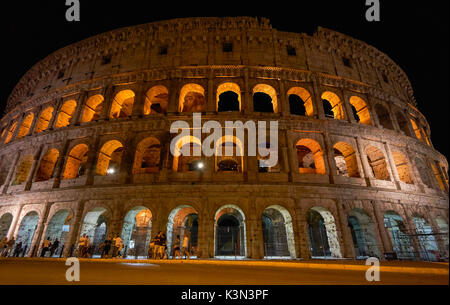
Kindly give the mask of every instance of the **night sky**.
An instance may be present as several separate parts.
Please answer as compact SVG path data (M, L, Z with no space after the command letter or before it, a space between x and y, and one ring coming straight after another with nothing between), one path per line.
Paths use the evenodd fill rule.
M68 23L65 19L65 0L41 0L37 1L3 1L0 5L2 14L2 84L0 92L0 115L2 115L7 98L20 78L37 62L58 49L91 36L121 27L174 18L186 17L221 16L248 16L269 18L273 27L283 31L313 33L319 25L351 36L369 43L392 58L408 75L412 83L419 108L429 121L432 129L432 139L435 146L439 151L448 157L449 73L449 1L436 0L422 1L420 5L410 1L381 0L381 22L370 23L365 20L366 0L324 1L315 0L305 1L244 1L184 1L180 5L176 1L108 0L81 0L81 23Z

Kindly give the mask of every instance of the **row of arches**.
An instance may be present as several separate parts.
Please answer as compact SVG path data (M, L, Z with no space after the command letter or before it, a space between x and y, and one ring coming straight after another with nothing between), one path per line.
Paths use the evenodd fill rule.
M410 228L401 215L391 209L384 213L384 228L391 247L399 259L437 261L442 250L448 249L448 222L443 218L438 216L435 220L437 227L433 228L424 217L419 214L412 215ZM72 211L67 209L59 209L49 220L42 238L60 242L60 248L54 254L59 257L69 241L75 242L76 238L70 240L70 234L77 234L78 238L85 234L90 238L92 247L91 253L95 258L101 255L101 245L108 236L113 237L111 211L104 207L98 207L85 212L78 233L70 229L74 226ZM266 208L260 217L262 246L265 258L298 258L294 226L294 220L287 209L279 205L273 205ZM216 211L214 218L214 256L218 258L223 257L248 257L246 215L237 205L224 205ZM325 207L317 206L307 210L305 222L310 254L312 258L342 258L343 254L337 222L332 212ZM143 258L147 256L147 250L152 237L157 233L152 227L153 215L150 209L144 206L137 206L132 208L125 214L119 234L124 242L124 257ZM382 257L376 223L368 213L358 207L349 211L346 219L353 244L355 258ZM200 248L199 227L200 220L198 211L190 205L183 205L171 210L164 229L167 234L168 249L173 249L174 244L182 241L185 235L189 236L191 252L196 256ZM16 244L20 243L27 254L31 249L39 222L39 214L33 210L23 217L17 231ZM0 238L7 236L14 218L9 212L0 217Z
M156 137L147 137L142 140L133 148L125 147L122 140L110 140L103 143L95 158L95 175L100 176L115 175L125 171L131 171L132 175L157 173L162 169L163 161L166 157L164 147ZM331 152L336 172L332 175L353 178L360 178L368 175L376 180L387 181L394 181L393 170L388 164L389 158L385 152L377 146L369 145L363 150L364 155L360 156L351 144L346 142L336 142ZM60 155L60 151L55 148L49 149L41 158L32 182L44 182L56 177L58 162L66 162L62 166L62 180L69 180L78 178L87 174L87 167L90 160L94 160L88 145L82 143L72 147L69 151L66 158ZM216 148L214 167L214 172L243 173L245 169L244 155L245 147L238 138L224 136L215 144ZM317 140L309 138L301 138L295 145L298 174L304 174L327 175L326 155L321 145ZM202 171L206 162L205 158L201 155L202 147L202 141L192 136L180 138L175 146L175 154L171 161L173 172L183 173L188 172ZM413 160L423 184L430 188L438 186L445 191L445 183L436 166L418 157ZM412 163L402 151L392 150L392 163L395 167L395 171L400 182L411 185L416 184L412 169ZM18 164L11 185L20 185L27 181L35 159L31 154L22 158ZM264 158L258 156L259 172L281 172L280 159L277 165L264 169ZM127 150L133 149L133 160L122 165ZM364 162L366 162L369 173L364 173Z
M116 93L110 105L105 105L105 97L101 94L96 94L89 97L85 102L79 119L81 123L85 123L99 120L103 115L104 107L109 107L107 117L111 119L125 118L132 116L136 97L135 91L127 89ZM49 129L56 111L52 105L41 111L33 130L31 130L35 119L35 113L29 113L23 120L20 126L18 121L11 124L8 128L4 127L1 138L5 138L4 143L10 143L18 127L17 139L21 139L31 133L40 133ZM182 113L205 112L206 108L205 90L200 84L192 83L183 86L179 93L178 112ZM237 83L227 82L219 85L216 92L216 112L238 112L242 110L242 91ZM317 116L318 112L310 92L302 87L292 87L287 92L287 98L289 102L289 110L292 115L312 117ZM276 89L268 84L258 84L252 89L253 101L253 112L276 113L280 112L279 99ZM163 114L167 112L169 101L169 91L164 85L157 85L148 90L145 94L142 115ZM325 117L341 120L347 120L344 102L336 93L329 91L324 91L321 96L322 104ZM408 120L402 110L395 110L395 117L401 131L409 136L414 136L430 145L426 130L412 117ZM358 96L350 96L349 105L354 120L360 124L373 125L369 105L364 99ZM69 126L75 118L78 103L74 100L67 100L62 104L55 119L54 128L58 129ZM379 123L383 128L395 130L394 124L388 108L378 102L374 107Z

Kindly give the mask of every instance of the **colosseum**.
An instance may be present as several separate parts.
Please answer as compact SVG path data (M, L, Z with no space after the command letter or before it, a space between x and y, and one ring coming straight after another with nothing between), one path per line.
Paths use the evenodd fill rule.
M0 237L14 238L21 245L19 257L39 256L45 239L61 241L53 256L64 257L75 255L79 237L86 233L90 238L93 258L100 256L102 242L109 236L121 235L124 241L123 257L145 258L150 239L160 231L167 232L168 248L172 249L177 237L190 236L192 256L199 258L258 259L370 258L438 261L448 257L448 161L433 147L429 123L418 109L411 84L405 72L385 54L370 45L337 32L319 27L313 35L277 31L267 19L246 17L208 18L176 19L123 28L93 37L58 50L32 67L19 82L10 95L0 126ZM201 113L203 121L239 121L278 122L278 165L265 168L262 156L174 156L169 149L174 136L169 129L175 121L193 122L193 113ZM230 146L235 151L246 151L246 144L234 137L225 137L215 144L218 151ZM202 145L204 138L191 136L175 145L191 150Z

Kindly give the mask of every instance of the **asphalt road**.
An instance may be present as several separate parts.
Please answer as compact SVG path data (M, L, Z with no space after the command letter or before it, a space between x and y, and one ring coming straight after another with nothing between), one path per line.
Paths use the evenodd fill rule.
M136 264L114 263L92 263L82 262L80 266L81 281L76 284L87 285L204 285L300 285L304 284L311 285L366 285L365 272L358 271L301 269L265 266L237 266L174 264ZM63 262L4 261L0 262L0 285L61 285L69 284L64 277L68 268ZM377 283L383 285L449 285L449 276L440 275L381 273L381 282Z

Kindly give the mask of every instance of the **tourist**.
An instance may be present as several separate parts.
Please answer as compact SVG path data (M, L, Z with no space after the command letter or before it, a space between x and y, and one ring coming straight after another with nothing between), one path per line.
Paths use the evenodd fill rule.
M173 250L174 252L173 257L176 259L180 257L181 259L180 250L181 250L180 247L180 236L178 235L174 245Z
M45 257L45 256L47 252L48 251L49 251L51 244L50 237L48 237L47 240L44 241L42 248L41 257Z
M158 233L155 238L154 260L160 258L161 247L162 241L162 232L158 232Z
M123 241L119 234L117 234L115 238L114 238L112 242L113 244L113 256L111 257L115 258L119 256L120 254L120 252L123 247Z
M82 258L84 258L86 254L87 250L87 244L88 238L86 234L82 234L84 235L79 239L78 256Z
M13 257L19 257L22 250L23 250L22 247L23 246L22 242L19 242L15 247L13 255Z
M52 245L50 249L50 257L53 257L54 253L58 250L60 243L58 239L56 238Z
M186 233L183 240L182 251L182 260L186 254L187 259L190 259L189 242L189 238L187 234Z
M101 257L104 258L109 258L109 254L111 249L112 241L111 237L109 235L106 240L103 243L102 252Z
M167 252L167 240L166 235L167 234L163 233L161 238L161 242L160 253L161 259L164 259L168 257Z

